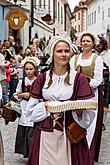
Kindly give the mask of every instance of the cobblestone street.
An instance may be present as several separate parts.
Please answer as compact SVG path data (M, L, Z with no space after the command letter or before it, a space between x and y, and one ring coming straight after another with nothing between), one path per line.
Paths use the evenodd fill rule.
M26 164L26 160L22 158L22 155L14 154L14 149L15 139L17 124L18 121L17 121L13 123L10 122L6 127L4 121L1 117L0 119L0 128L2 133L4 145L4 150L5 154L4 152L5 160L5 165L24 165ZM106 127L106 131L103 131L102 144L101 146L100 157L99 163L94 164L97 165L110 165L110 113L108 113L106 124L107 125Z
M15 139L17 126L18 121L16 120L17 121L13 123L11 122L7 125L5 125L4 121L1 117L0 120L0 127L2 134L4 145L4 158L5 164L3 165L24 165L26 164L26 160L22 158L22 155L16 154L14 152Z
M103 131L102 142L101 146L100 157L99 164L102 165L110 165L110 113L107 114L106 127L106 131Z

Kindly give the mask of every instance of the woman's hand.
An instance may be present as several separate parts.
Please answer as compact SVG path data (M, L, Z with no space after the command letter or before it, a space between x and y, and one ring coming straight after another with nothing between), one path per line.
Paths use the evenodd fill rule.
M17 95L19 99L24 99L22 98L28 99L30 95L29 92L25 92L23 93L18 93Z
M46 109L47 111L48 109L48 103L51 102L50 100L48 101L46 101L44 105Z

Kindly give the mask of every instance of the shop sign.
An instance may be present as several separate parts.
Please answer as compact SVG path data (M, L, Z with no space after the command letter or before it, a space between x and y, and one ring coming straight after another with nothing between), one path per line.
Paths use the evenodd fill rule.
M17 30L21 29L24 25L25 21L29 19L28 18L25 12L19 9L14 9L10 11L9 11L6 17L6 20L8 20L9 26L11 29Z
M35 13L40 17L43 17L47 14L46 9L42 8L38 8Z

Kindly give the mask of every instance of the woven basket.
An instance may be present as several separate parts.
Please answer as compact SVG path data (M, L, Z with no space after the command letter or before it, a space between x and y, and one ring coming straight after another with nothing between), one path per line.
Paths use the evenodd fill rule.
M97 108L97 103L95 101L85 100L79 100L75 101L66 101L62 102L58 101L52 101L48 103L47 108L48 111L54 113L62 112L66 111L73 110L77 111L77 109L81 109L84 110L88 109L92 110L90 109L96 110Z

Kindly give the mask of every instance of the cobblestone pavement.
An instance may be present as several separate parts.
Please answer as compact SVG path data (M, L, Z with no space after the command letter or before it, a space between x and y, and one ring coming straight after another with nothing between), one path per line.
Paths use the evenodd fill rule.
M106 131L103 131L102 140L100 154L99 165L110 165L110 113L107 114L106 125Z
M0 118L0 127L2 134L3 141L4 147L4 160L5 164L3 165L26 165L26 161L27 160L23 159L22 155L16 154L15 155L14 150L15 140L16 132L18 121L16 120L17 121L13 123L11 122L7 125L5 125L4 120L5 119Z
M17 125L18 121L17 121L13 123L10 122L9 124L5 126L4 120L1 117L0 119L0 128L2 133L4 145L4 153L5 165L26 165L26 160L22 158L22 155L15 154L14 151L15 138ZM102 141L100 155L99 163L94 164L97 165L110 165L110 114L109 112L107 117L106 124L106 131L103 131Z

